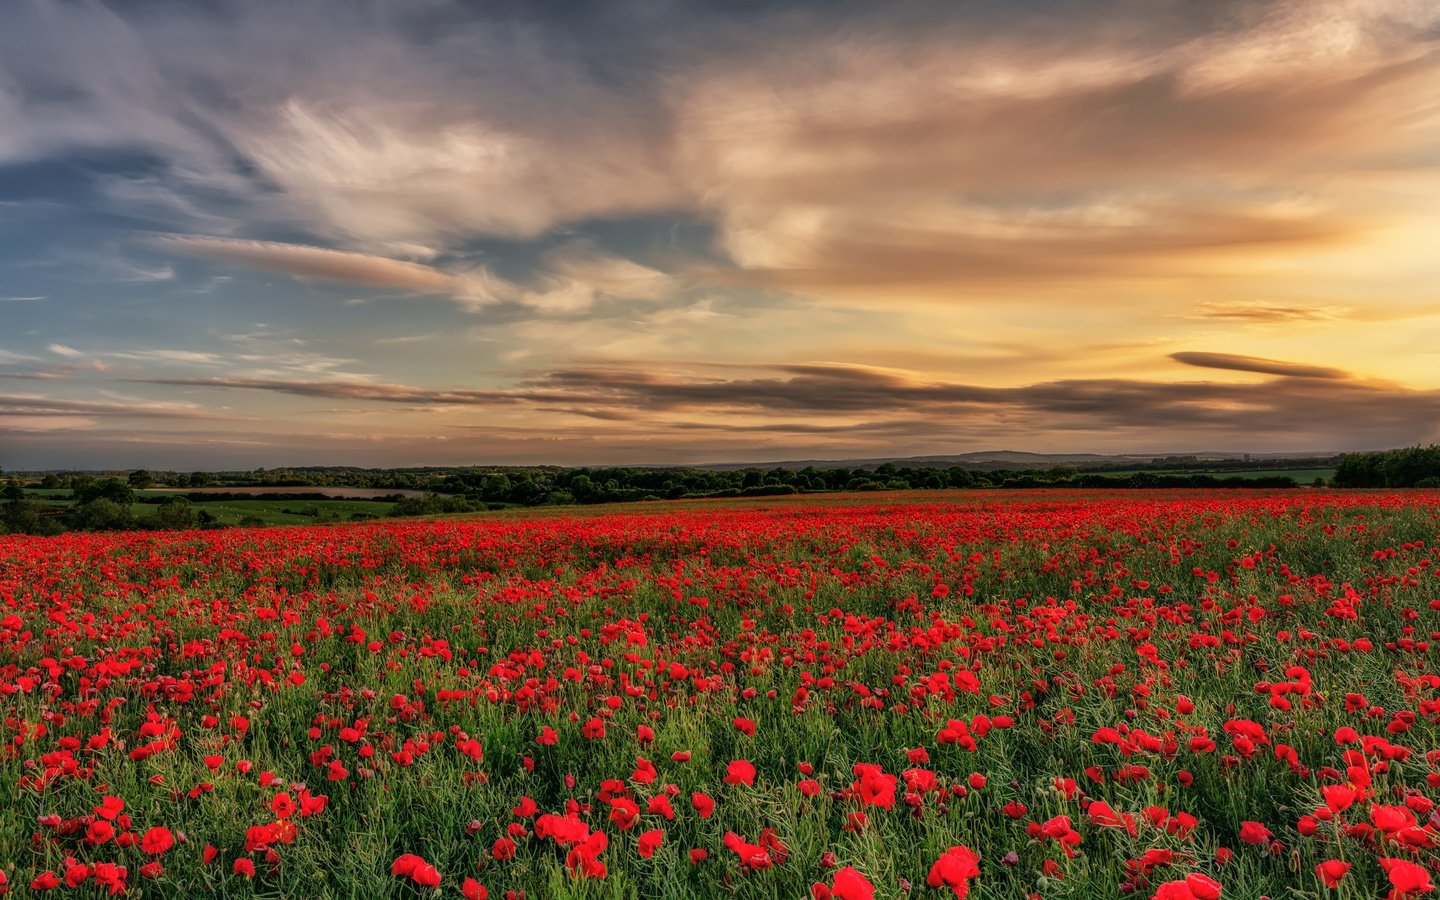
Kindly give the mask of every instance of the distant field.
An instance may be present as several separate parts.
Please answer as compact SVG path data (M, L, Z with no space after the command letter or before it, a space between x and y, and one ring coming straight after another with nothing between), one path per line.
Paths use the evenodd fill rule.
M1333 468L1320 468L1318 469L1277 469L1238 471L1216 470L1181 470L1159 471L1144 470L1144 474L1171 476L1205 474L1219 478L1234 477L1249 479L1280 476L1289 476L1302 485L1310 483L1317 477L1323 478L1328 483L1337 471ZM1140 473L1140 469L1114 472L1086 473L1120 477Z
M354 487L305 486L220 486L199 488L154 488L139 492L143 496L163 496L176 493L231 494L301 494L305 495L322 494L334 499L351 499L398 495L408 497L423 497L428 492L416 490Z
M228 500L224 501L202 501L194 504L195 510L208 510L220 524L237 524L241 518L249 516L262 519L266 525L308 524L316 522L316 517L283 511L316 508L324 519L350 519L353 513L362 513L383 517L393 508L394 503L358 500ZM156 507L150 504L136 504L131 510L138 517L148 516Z
M207 510L219 524L235 525L244 517L258 518L266 525L314 524L318 517L298 514L299 510L313 508L319 512L319 518L349 520L356 512L381 517L388 515L394 504L390 502L348 499L310 500L302 499L264 500L237 500L202 500L193 504L196 511ZM27 490L28 495L58 506L71 506L70 490ZM157 507L154 503L136 503L131 508L131 513L137 520L152 517ZM162 497L172 492L147 490L136 493L143 497ZM363 496L376 496L375 492L367 490Z

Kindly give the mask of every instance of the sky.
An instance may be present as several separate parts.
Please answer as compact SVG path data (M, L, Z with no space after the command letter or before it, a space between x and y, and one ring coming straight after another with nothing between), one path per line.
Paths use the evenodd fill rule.
M283 4L142 0L6 0L0 17L0 467L210 469L295 465L661 464L942 454L1001 448L1042 452L1329 451L1440 441L1440 6L1430 0L890 0L606 0L304 0Z

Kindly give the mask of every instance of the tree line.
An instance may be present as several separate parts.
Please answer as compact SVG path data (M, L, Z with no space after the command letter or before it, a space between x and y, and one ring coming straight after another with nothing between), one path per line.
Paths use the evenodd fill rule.
M1333 480L1334 486L1349 488L1440 488L1440 445L1418 446L1374 452L1349 453L1341 456Z
M1073 488L1094 489L1229 488L1294 488L1297 481L1286 475L1251 477L1194 472L1170 473L1143 471L1124 473L1081 472L1075 468L977 471L966 467L910 467L887 463L878 466L714 469L630 466L565 468L553 467L484 467L412 470L290 469L256 473L170 473L136 470L119 477L99 477L86 473L49 473L31 486L55 492L68 491L69 506L57 506L29 496L18 479L11 477L0 495L0 530L16 533L51 534L67 530L220 527L206 510L194 508L193 501L223 497L268 499L264 489L271 487L334 486L374 488L378 499L395 500L390 516L415 516L471 512L522 506L622 503L662 499L756 497L844 491ZM161 498L140 496L139 492L158 484L198 489ZM205 487L257 487L255 495L206 494ZM157 506L150 516L134 516L132 509L139 502ZM424 491L422 496L399 497L384 492L399 489ZM285 500L303 499L310 495L285 495Z

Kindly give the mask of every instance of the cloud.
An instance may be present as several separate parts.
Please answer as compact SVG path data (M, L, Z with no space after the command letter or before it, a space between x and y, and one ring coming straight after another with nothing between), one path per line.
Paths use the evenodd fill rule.
M1040 297L1035 288L1097 281L1170 281L1180 275L1201 273L1228 259L1233 267L1244 267L1246 258L1278 248L1323 245L1346 237L1358 226L1318 212L1272 205L1136 197L1051 209L995 210L973 204L927 199L855 209L842 206L792 208L782 213L765 209L753 224L732 218L725 241L739 268L712 272L713 281L882 297L888 289L922 288L933 297L952 298L965 288L1006 288Z
M1072 295L1137 279L1218 278L1242 273L1270 282L1256 260L1291 260L1353 240L1402 215L1403 202L1355 187L1354 172L1415 164L1434 144L1435 82L1440 73L1435 13L1408 2L1283 2L1246 5L1230 22L1219 14L1195 31L1163 32L1164 16L1115 16L1116 25L1054 17L1070 29L960 33L935 22L933 37L851 29L737 66L732 59L708 60L677 98L679 153L719 225L720 243L740 268L736 281L848 297L963 302L969 290L1030 298L1054 288Z
M543 265L524 283L511 282L480 266L453 272L423 264L362 253L298 244L209 236L163 235L147 237L146 242L158 250L300 278L448 296L473 310L505 301L553 314L591 309L601 297L657 301L666 298L681 282L667 274L583 242L572 242L544 254Z
M1422 330L1379 325L1432 296L1436 147L1440 145L1440 8L1421 0L1052 3L1042 15L1010 3L287 3L282 11L238 0L199 4L16 1L0 36L0 167L42 163L93 182L65 186L8 293L67 300L10 309L111 367L110 377L182 376L164 384L283 410L336 406L294 428L340 432L348 414L426 433L420 418L544 423L548 439L844 447L997 440L1188 441L1192 433L1249 446L1263 432L1349 444L1341 416L1353 416L1357 433L1413 439L1434 419L1431 396L1321 366L1189 351L1159 377L1093 377L1138 371L1187 346L1330 360L1360 352L1429 386ZM215 267L352 286L350 315L320 330L234 344L169 314L246 328L250 308L284 327L283 296L247 307L240 277L200 297L204 282L164 284ZM1174 333L1301 325L1305 353ZM464 373L522 359L532 372L512 380L444 387ZM448 309L384 306L402 295L444 298L483 314L458 325ZM869 359L950 375L792 364L797 359ZM44 281L94 271L105 290L79 291ZM724 370L654 359L749 361ZM1024 347L1024 353L975 352L987 339ZM74 314L75 328L50 331L45 317ZM1097 349L1119 333L1143 348Z
M218 417L195 404L160 401L141 401L111 402L65 399L28 395L0 395L0 416L63 417L83 416L88 417L205 419Z
M85 354L81 351L75 349L68 346L56 343L50 343L47 348L51 353L68 358L82 358Z
M590 309L602 297L655 301L664 300L681 285L679 280L661 271L618 256L587 242L571 242L546 254L544 258L545 271L537 277L534 284L521 292L518 301L540 310L563 313Z
M1350 312L1349 308L1333 306L1306 306L1283 304L1265 304L1241 302L1208 302L1195 305L1188 314L1188 318L1263 324L1280 324L1331 321L1346 317Z
M458 294L464 289L460 278L421 264L359 253L296 244L215 237L167 235L148 238L147 242L159 249L218 262L243 266L299 278L429 293Z
M506 389L431 389L402 385L331 381L208 379L155 379L150 383L274 392L306 397L429 407L509 409L532 413L580 415L631 424L639 433L657 436L737 426L744 431L799 435L908 435L918 441L935 441L937 435L1004 438L1045 433L1102 435L1122 431L1127 442L1174 445L1177 434L1188 440L1216 439L1250 446L1258 434L1282 435L1302 448L1341 448L1355 445L1355 435L1364 434L1366 446L1412 442L1429 434L1440 411L1440 392L1415 390L1347 378L1337 370L1217 354L1192 354L1206 365L1278 376L1261 382L1166 382L1116 378L1061 380L1014 387L994 387L925 379L897 371L830 364L790 364L762 367L749 376L692 375L627 366L569 368L540 373ZM704 413L705 422L679 418L681 413Z
M347 380L308 381L260 378L217 378L211 379L147 378L132 380L143 383L191 387L203 387L265 391L312 398L399 403L416 406L470 405L477 406L500 405L519 401L520 397L499 392L480 391L468 389L434 390L402 385Z
M415 256L476 234L535 237L561 222L663 208L676 203L675 175L663 163L668 138L633 64L624 82L598 77L599 61L585 55L586 43L533 19L437 4L383 4L361 7L343 0L322 0L273 15L247 3L229 2L178 10L19 1L0 40L1 165L102 150L145 155L161 165L141 175L117 174L106 179L107 198L122 209L214 231L219 223L241 221L299 224L325 242L380 255Z
M758 284L879 296L892 284L955 286L1025 278L1027 260L1039 280L1103 281L1128 264L1143 272L1245 246L1278 255L1355 234L1389 214L1379 198L1340 196L1348 172L1413 164L1430 140L1439 60L1433 7L1410 0L1303 0L1226 4L1202 15L1165 7L1120 15L990 16L982 10L907 3L904 15L810 5L739 10L694 3L608 6L604 15L522 16L443 3L359 5L328 0L273 13L242 2L177 10L27 2L0 41L0 163L101 150L146 154L156 165L109 177L108 200L131 213L213 233L230 227L304 229L314 252L207 242L190 250L286 274L453 294L445 272L400 259L429 260L478 236L530 239L588 220L675 213L702 217L719 230L719 247ZM553 282L526 286L533 306L565 310L587 303L586 279L551 271ZM322 257L321 245L374 259Z
M1189 366L1283 376L1290 378L1325 379L1344 379L1351 376L1339 369L1223 353L1205 352L1178 352L1170 355L1171 359Z

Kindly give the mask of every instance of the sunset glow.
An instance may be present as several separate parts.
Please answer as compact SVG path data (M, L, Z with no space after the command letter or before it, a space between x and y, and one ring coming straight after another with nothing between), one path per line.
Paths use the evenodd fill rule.
M1429 0L1295 0L1291 2L917 3L528 2L94 3L19 0L0 13L0 458L5 467L149 466L181 469L280 464L667 463L918 455L1001 448L1036 451L1338 451L1440 440L1440 7Z

